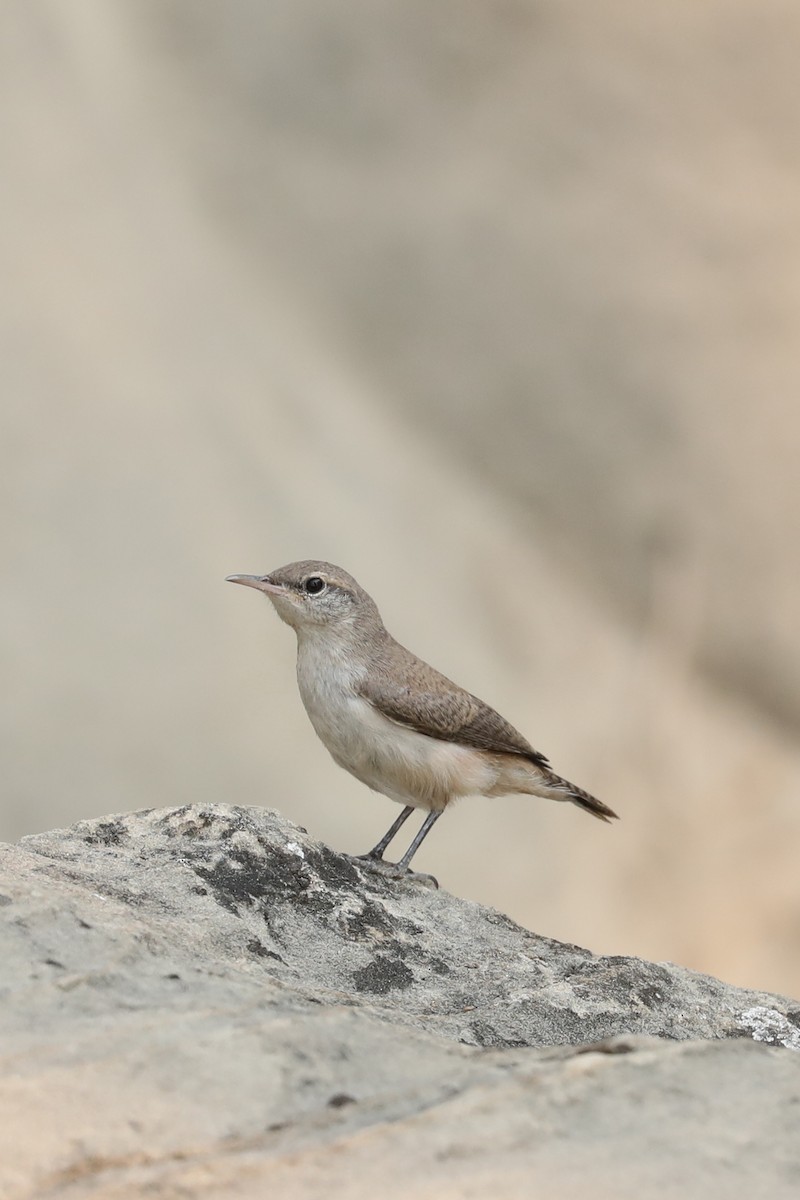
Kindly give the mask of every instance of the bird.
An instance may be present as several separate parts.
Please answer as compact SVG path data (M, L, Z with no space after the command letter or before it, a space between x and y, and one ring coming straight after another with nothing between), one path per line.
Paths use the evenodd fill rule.
M383 838L365 855L358 856L399 877L409 873L411 860L446 807L465 795L499 796L518 792L571 803L600 820L610 821L618 815L593 795L553 772L548 759L492 707L442 674L396 641L385 627L375 601L347 571L326 561L304 560L286 565L265 575L230 575L226 581L257 589L268 597L281 620L293 628L297 637L297 683L311 725L337 764L370 788L404 807ZM395 865L382 862L386 849L416 808L428 812L407 850Z

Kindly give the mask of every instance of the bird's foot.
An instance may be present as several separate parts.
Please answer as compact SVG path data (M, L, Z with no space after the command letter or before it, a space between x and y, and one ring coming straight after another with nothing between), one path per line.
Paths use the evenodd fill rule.
M412 882L421 884L438 890L439 886L438 880L431 874L416 872L401 862L396 864L390 863L383 864L383 873L393 879L406 879Z
M386 876L390 874L392 864L385 863L380 855L371 851L367 853L356 855L349 854L345 856L351 861L358 864L361 868L372 873Z
M411 882L418 883L435 890L439 890L439 884L437 879L432 874L417 872L408 867L402 868L398 865L392 864L388 864L392 869L389 873L389 878L404 879L409 879Z
M404 866L400 863L389 863L373 852L360 855L349 855L350 858L362 864L367 870L391 879L406 879L435 889L439 888L438 880L432 875L413 871L410 867Z

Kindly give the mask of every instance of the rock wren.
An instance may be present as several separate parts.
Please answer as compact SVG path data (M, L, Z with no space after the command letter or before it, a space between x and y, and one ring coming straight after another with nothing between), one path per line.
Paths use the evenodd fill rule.
M466 795L498 796L513 793L524 793L572 803L603 821L617 817L603 802L552 772L547 759L491 707L454 683L395 641L385 628L375 602L348 572L330 563L310 560L292 563L264 576L232 575L226 580L255 588L267 595L281 619L295 629L298 644L297 673L300 694L312 725L335 761L367 786L404 805L403 811L377 845L364 857L378 861L414 808L429 810L427 817L395 870L403 875L427 833L451 801Z

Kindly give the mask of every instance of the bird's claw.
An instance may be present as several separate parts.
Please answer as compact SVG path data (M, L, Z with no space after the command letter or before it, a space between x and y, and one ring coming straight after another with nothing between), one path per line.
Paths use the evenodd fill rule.
M353 855L349 857L362 864L365 869L391 879L406 879L439 890L439 882L433 875L414 871L409 867L404 867L399 864L386 862L381 858L371 852L360 855Z

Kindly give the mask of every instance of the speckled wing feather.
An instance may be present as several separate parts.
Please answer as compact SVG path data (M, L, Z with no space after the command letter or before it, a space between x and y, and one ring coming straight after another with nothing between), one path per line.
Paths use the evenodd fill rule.
M431 737L493 752L519 755L536 764L545 767L549 765L546 757L535 750L521 734L492 708L439 673L396 643L392 650L390 671L373 670L361 685L358 693L387 718Z

